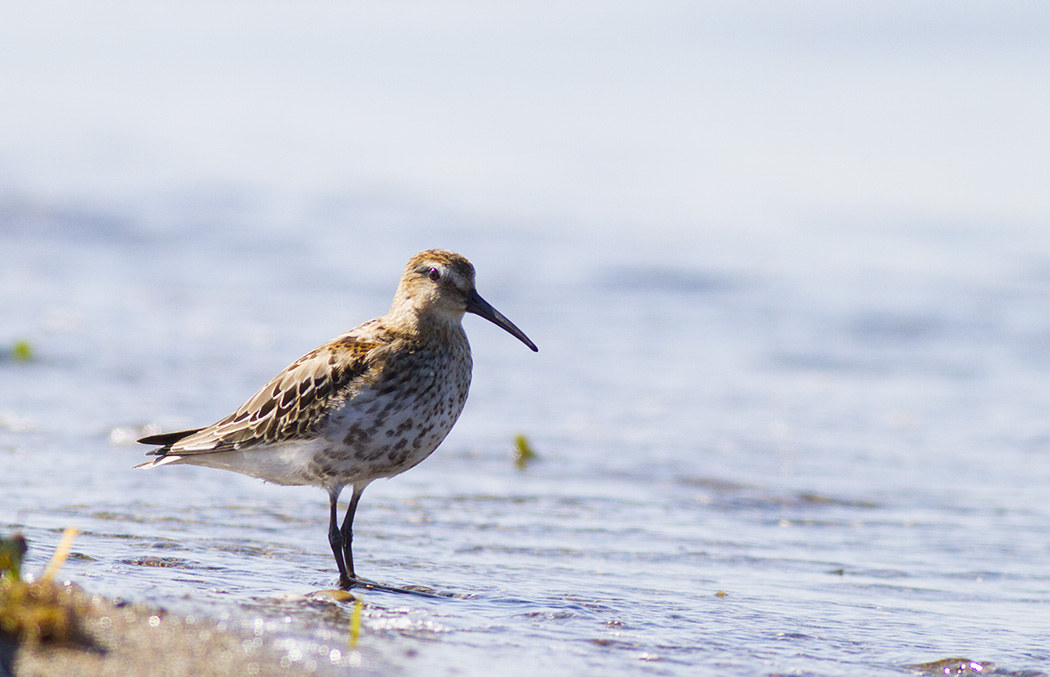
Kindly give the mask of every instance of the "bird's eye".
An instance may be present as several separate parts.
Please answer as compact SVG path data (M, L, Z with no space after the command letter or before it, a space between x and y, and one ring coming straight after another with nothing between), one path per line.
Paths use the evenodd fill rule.
M434 281L438 281L440 279L441 275L440 271L436 267L431 267L428 272L428 276L430 280Z

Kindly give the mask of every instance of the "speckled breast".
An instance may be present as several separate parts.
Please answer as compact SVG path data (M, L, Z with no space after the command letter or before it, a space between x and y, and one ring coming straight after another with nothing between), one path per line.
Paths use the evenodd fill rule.
M441 351L420 349L392 354L374 382L348 390L344 404L332 412L324 428L323 436L327 443L314 459L316 470L321 477L348 483L395 475L412 467L428 457L447 435L463 410L468 394L471 375L471 360L468 348L464 350Z

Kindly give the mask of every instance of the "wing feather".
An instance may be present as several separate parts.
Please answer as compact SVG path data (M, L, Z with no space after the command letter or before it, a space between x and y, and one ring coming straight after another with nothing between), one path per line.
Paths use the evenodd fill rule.
M381 350L390 343L383 337L369 337L377 340L363 340L352 332L306 354L272 379L236 411L209 427L176 433L167 433L141 438L140 443L164 445L150 453L158 456L207 454L310 437L319 433L334 398L345 397L356 379L368 379L368 373L387 351Z

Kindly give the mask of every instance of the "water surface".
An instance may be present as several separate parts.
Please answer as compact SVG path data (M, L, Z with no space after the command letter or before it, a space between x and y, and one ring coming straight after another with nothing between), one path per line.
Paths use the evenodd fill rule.
M484 322L465 319L476 357L474 390L460 424L432 459L401 477L369 487L359 512L355 545L363 574L389 584L426 586L455 597L443 600L367 592L363 644L399 670L481 674L497 663L501 672L694 674L697 667L722 674L898 674L910 665L956 656L994 662L1007 671L1038 670L1047 664L1048 541L1046 392L1050 259L1034 248L1040 237L1024 231L957 244L960 264L894 272L891 259L854 267L788 250L781 266L701 253L748 246L746 238L677 242L673 252L612 238L561 266L579 241L520 238L514 257L506 254L507 236L468 231L454 245L476 260L481 291L542 347L536 356ZM188 239L135 223L86 229L74 215L68 221L8 220L4 245L18 263L5 269L5 313L34 345L34 362L3 362L3 529L22 528L34 545L29 568L39 568L66 525L82 530L64 574L93 591L203 614L248 614L271 620L305 612L298 598L333 585L336 576L326 540L326 496L315 489L277 487L228 473L185 466L132 472L143 451L130 441L148 425L170 429L217 420L296 355L385 308L402 264L386 253L349 267L342 251L351 236L336 229L265 234L244 252L238 231L200 231ZM542 459L519 472L512 461L514 434L527 434ZM901 250L933 246L903 231L894 235ZM352 605L335 603L335 618L349 619ZM970 274L974 262L987 264L980 280ZM332 645L332 621L317 628Z

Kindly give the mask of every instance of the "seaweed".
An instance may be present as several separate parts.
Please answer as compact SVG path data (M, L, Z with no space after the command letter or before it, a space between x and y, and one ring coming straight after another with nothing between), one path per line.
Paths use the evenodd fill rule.
M527 437L523 434L520 434L515 437L515 465L518 470L523 471L533 462L539 459Z
M0 540L0 639L12 640L18 643L48 643L63 644L84 641L79 620L87 613L90 603L71 586L54 582L54 577L69 554L71 544L77 533L76 529L68 528L39 580L28 580L22 576L21 563L27 548L25 540L20 534Z

